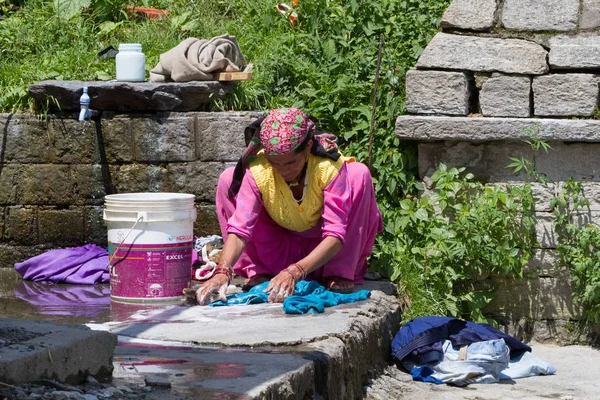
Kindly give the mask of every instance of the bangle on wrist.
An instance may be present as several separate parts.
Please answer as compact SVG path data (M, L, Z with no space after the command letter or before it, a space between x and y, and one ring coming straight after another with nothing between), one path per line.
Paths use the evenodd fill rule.
M233 272L233 267L228 261L222 260L218 263L218 267L222 267L226 268L231 272Z
M221 274L221 275L225 275L227 279L227 285L229 285L231 281L232 275L232 270L231 268L227 266L220 265L215 268L215 269L213 273L214 276Z
M298 281L299 276L298 275L294 270L293 271L291 267L292 266L288 267L284 270L291 276L294 281L294 283L297 283Z
M293 264L296 268L297 268L301 275L300 280L305 280L307 276L307 274L305 270L297 263Z
M306 273L302 267L299 264L295 263L291 265L290 265L286 270L293 278L295 282L297 282L305 279L306 277Z

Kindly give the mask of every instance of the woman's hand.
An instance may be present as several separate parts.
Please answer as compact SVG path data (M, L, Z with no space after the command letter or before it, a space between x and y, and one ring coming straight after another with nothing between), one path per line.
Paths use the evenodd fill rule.
M201 305L205 305L211 302L211 295L214 293L218 293L220 301L226 302L226 291L228 287L229 283L228 277L224 274L216 274L204 283L196 292L196 298L200 306Z
M264 291L266 293L271 292L268 298L268 302L281 303L285 300L288 296L293 295L295 288L295 280L291 273L285 269L274 277Z

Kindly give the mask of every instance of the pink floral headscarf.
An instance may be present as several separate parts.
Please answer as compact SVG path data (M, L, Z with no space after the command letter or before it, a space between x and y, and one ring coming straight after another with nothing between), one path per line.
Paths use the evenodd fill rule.
M268 111L264 117L255 121L245 129L245 134L248 145L236 167L229 193L230 198L234 197L237 193L249 162L262 148L267 155L279 155L286 154L297 149L309 136L314 139L311 153L320 156L337 160L340 156L334 135L316 131L314 122L298 108L281 108Z
M302 111L296 108L282 108L269 111L262 123L259 135L262 147L267 155L280 155L288 153L296 149L299 145L303 143L310 131L314 130L314 122L307 117Z

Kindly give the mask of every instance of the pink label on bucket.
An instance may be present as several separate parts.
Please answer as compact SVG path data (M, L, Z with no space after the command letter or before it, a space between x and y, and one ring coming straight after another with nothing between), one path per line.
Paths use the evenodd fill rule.
M109 243L112 269L110 278L111 296L115 297L137 299L157 299L183 296L183 289L189 286L192 262L192 242L172 244L125 244L118 248L113 258L115 243Z

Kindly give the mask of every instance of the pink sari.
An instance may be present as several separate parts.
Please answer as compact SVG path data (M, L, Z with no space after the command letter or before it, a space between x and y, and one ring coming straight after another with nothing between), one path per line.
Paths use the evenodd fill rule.
M232 233L245 240L246 246L240 258L234 266L235 273L243 277L251 277L257 274L264 274L274 276L287 267L305 257L327 236L332 236L342 240L342 249L322 267L310 274L308 279L320 279L330 277L339 277L351 280L356 284L362 284L367 270L367 257L371 254L376 234L383 230L382 218L376 203L371 175L368 169L363 163L353 162L344 164L339 173L324 190L324 203L320 220L314 227L302 232L291 231L276 224L271 218L263 206L260 193L250 170L246 171L239 192L232 202L227 196L233 173L233 168L226 169L219 178L216 197L216 207L223 238Z

